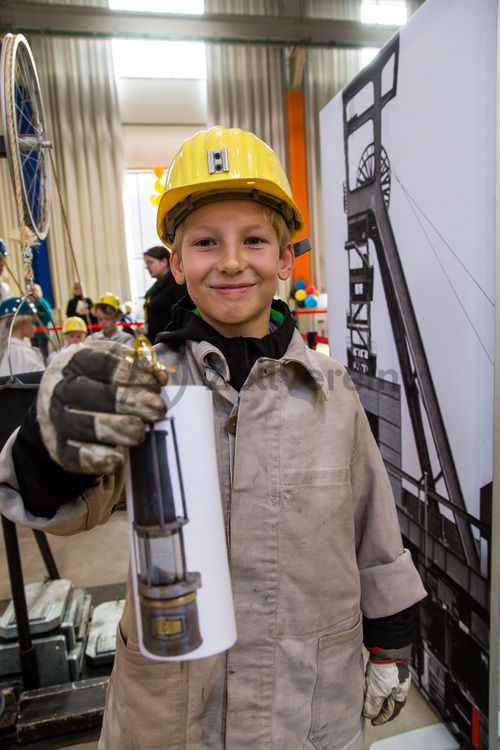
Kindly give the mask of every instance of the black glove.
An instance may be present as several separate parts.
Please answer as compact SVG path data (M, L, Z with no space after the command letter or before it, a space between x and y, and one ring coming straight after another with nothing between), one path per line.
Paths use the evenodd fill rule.
M161 387L166 383L167 373L161 370L153 371L139 363L130 364L125 358L131 349L115 342L98 340L72 346L58 354L49 365L42 378L37 400L37 416L43 441L52 459L69 472L99 475L113 473L125 462L123 448L139 444L144 438L144 424L160 420L165 415L165 405L160 395Z

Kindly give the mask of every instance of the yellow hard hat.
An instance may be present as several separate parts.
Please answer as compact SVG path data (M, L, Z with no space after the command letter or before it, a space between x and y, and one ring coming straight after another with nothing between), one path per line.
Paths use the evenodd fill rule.
M215 200L223 200L226 194L228 198L254 199L279 211L284 217L290 230L292 240L296 238L304 223L300 210L294 201L288 179L280 162L273 150L253 133L239 129L216 126L204 131L200 131L185 141L174 157L167 174L164 192L158 205L157 230L160 239L168 246L172 245L176 227L195 208Z
M119 297L115 294L111 292L106 292L100 296L95 305L106 305L114 308L120 311L120 302Z
M66 319L63 325L62 329L62 333L64 334L72 332L80 332L87 333L87 330L85 322L83 319L77 316L73 316Z

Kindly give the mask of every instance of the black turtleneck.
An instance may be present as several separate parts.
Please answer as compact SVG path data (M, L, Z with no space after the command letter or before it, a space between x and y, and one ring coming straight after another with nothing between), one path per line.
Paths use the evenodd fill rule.
M273 300L271 312L270 333L262 338L242 337L225 337L200 317L199 313L190 298L186 296L172 308L172 321L166 330L157 336L156 343L164 343L170 345L188 340L197 341L205 341L217 347L225 357L229 368L231 385L239 392L256 361L260 357L279 359L285 354L295 329L295 322L286 304L280 300Z

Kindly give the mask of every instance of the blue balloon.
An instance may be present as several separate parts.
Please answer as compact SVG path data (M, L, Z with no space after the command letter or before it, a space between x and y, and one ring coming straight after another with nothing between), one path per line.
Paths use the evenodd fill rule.
M318 299L316 295L310 294L311 295L307 295L304 301L305 306L309 308L313 308L317 306L318 304Z
M306 281L302 279L298 279L295 283L295 289L297 290L306 288Z

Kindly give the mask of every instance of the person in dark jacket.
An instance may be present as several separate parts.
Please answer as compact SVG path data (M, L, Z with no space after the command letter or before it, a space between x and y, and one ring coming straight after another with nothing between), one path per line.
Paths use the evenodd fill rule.
M146 325L146 334L153 344L158 333L164 331L172 319L171 307L187 294L187 288L185 284L179 285L175 280L170 270L170 253L164 246L154 246L145 251L144 258L146 267L149 273L157 281L146 291L144 308Z
M97 323L97 319L92 311L93 303L91 298L85 296L80 282L74 282L72 289L73 296L68 301L66 309L66 317L78 316L85 320L87 324L93 324Z

